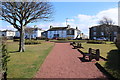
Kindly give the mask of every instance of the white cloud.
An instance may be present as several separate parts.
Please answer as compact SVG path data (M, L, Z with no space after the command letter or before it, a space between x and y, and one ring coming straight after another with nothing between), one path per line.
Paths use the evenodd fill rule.
M90 27L97 25L98 25L98 21L102 19L103 17L107 17L113 20L113 21L117 26L118 24L118 8L112 8L110 9L101 11L95 15L90 16L92 15L88 15L80 14L75 17L76 18L75 22L79 23L79 25L78 23L79 27L83 33L88 34L89 28Z

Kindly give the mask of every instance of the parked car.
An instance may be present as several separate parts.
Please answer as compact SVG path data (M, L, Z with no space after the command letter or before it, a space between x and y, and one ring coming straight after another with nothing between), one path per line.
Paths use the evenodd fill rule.
M107 38L101 37L102 38L98 38L95 40L109 40Z

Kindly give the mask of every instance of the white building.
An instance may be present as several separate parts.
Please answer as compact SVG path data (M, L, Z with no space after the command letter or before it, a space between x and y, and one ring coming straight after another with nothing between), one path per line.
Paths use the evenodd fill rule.
M2 31L2 36L9 36L7 37L11 36L14 37L15 35L15 31L9 30L6 30Z
M81 32L76 26L76 30L75 28L71 28L70 25L67 25L67 27L56 27L50 26L50 28L47 32L47 38L51 39L56 38L69 38L73 39L80 38L80 34Z
M9 30L3 30L5 31L1 31L1 35L7 37L8 39L12 39L15 35L15 31Z
M35 38L41 37L41 33L45 31L39 28L30 28L34 30L33 31L29 33L30 32L25 32L25 38L28 38L26 39L31 38L37 39ZM15 36L16 37L20 37L20 35L19 31L16 31Z

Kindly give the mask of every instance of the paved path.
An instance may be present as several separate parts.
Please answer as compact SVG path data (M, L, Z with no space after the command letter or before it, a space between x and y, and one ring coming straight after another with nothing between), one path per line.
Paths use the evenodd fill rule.
M105 78L105 77L94 64L94 62L83 62L77 57L82 57L82 56L76 49L72 49L72 46L69 45L69 43L55 43L55 45L52 50L49 54L46 59L42 65L40 69L37 73L35 77L36 78Z

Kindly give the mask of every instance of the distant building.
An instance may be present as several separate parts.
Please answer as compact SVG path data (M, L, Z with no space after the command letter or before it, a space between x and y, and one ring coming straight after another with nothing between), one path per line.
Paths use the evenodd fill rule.
M48 36L46 37L50 39L57 38L69 38L73 39L80 38L81 31L76 27L77 28L71 28L70 24L69 26L68 24L67 27L56 27L50 26L50 29L46 30L48 31L43 34L48 34L45 36Z
M81 39L88 39L88 36L83 33L81 33L80 37L81 35Z
M97 25L99 26L94 26L90 28L89 29L89 39L94 40L103 40L101 39L105 40L109 40L112 41L116 40L117 31L119 26L115 25L109 25L107 28L106 25ZM108 27L111 27L108 33L107 30L110 28Z
M41 34L43 34L41 33L45 31L39 28L33 28L33 33L32 34L26 33L25 34L25 38L27 39L31 38L30 37L35 39L42 36ZM20 35L19 31L16 31L15 36L16 37L20 37Z
M1 35L7 37L7 39L12 39L15 35L15 31L9 30L3 30L5 31L1 31Z

